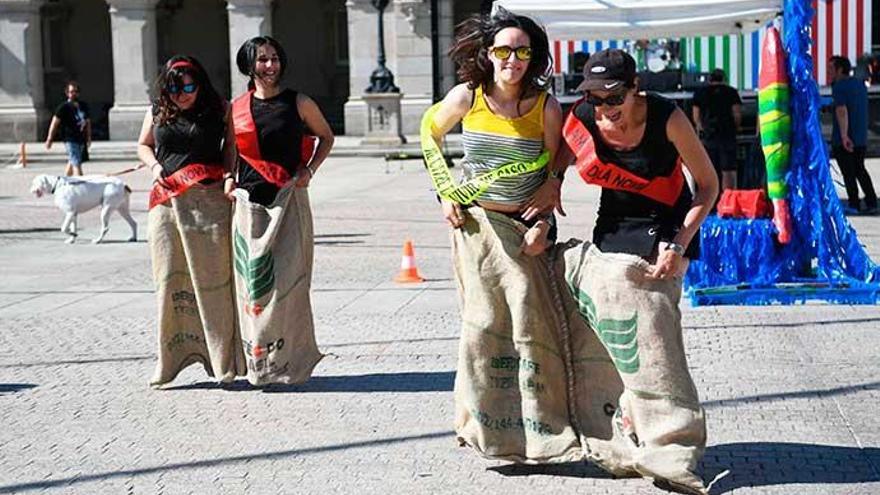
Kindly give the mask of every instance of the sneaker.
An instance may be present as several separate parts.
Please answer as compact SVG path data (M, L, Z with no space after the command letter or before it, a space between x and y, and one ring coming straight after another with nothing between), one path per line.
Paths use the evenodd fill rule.
M848 216L857 215L859 214L859 209L848 205L841 205L843 210L844 214Z
M860 212L863 215L875 216L879 214L880 214L880 208L879 210L877 206L871 206L873 207L868 207Z

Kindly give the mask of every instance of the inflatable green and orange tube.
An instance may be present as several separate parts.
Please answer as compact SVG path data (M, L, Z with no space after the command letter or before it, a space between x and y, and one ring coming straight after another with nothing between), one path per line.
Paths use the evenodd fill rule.
M787 244L791 239L791 221L787 197L788 190L786 182L786 175L789 169L791 129L791 115L789 109L789 81L786 69L785 55L778 30L772 26L767 31L763 42L759 80L758 104L759 108L759 125L762 148L765 157L767 177L768 194L774 206L773 222L778 232L779 243Z

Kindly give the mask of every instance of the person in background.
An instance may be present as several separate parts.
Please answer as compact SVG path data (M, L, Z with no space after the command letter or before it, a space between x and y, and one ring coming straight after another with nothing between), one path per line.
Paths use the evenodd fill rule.
M735 189L737 185L736 138L741 126L741 111L742 101L736 89L726 84L726 73L721 69L715 69L710 74L709 85L696 91L693 100L692 116L696 129L717 173L722 189Z
M45 143L46 149L51 149L56 133L60 130L60 138L65 141L68 157L65 173L66 176L76 175L82 176L82 162L86 159L88 149L91 143L91 127L88 106L79 100L80 87L76 81L69 81L65 86L65 94L68 99L57 107L52 118Z
M850 76L852 67L848 58L840 56L834 56L829 59L828 70L828 78L832 85L832 96L834 108L832 139L832 156L836 159L843 177L848 198L848 205L853 213L876 214L878 210L878 202L871 178L864 165L867 137L868 109L867 90L863 81ZM865 195L865 209L862 210L859 195L859 185Z

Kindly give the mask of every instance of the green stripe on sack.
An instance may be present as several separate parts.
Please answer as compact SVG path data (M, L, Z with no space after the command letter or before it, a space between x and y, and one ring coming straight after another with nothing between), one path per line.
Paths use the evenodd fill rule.
M243 236L236 230L234 234L234 266L236 271L244 280L244 284L248 292L249 299L254 302L272 290L275 281L274 274L274 259L270 251L250 260L247 244Z
M569 289L578 301L579 312L584 320L588 323L605 347L619 372L629 374L636 373L640 366L637 336L637 314L633 313L632 317L620 320L610 319L598 319L595 304L587 294L574 285L572 281L568 280Z

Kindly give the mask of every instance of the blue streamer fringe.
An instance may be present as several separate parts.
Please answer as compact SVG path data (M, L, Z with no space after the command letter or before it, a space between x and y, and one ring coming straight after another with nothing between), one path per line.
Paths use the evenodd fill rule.
M794 230L792 242L783 246L776 242L776 230L769 219L741 220L709 217L701 230L702 258L692 262L685 279L685 287L693 305L726 304L793 304L815 299L844 304L874 304L880 301L880 269L868 256L844 214L831 177L828 156L819 121L820 99L817 85L812 76L813 61L810 55L810 25L814 13L810 4L801 0L784 0L783 44L786 51L791 92L792 136L791 158L786 180L789 186L789 202Z

